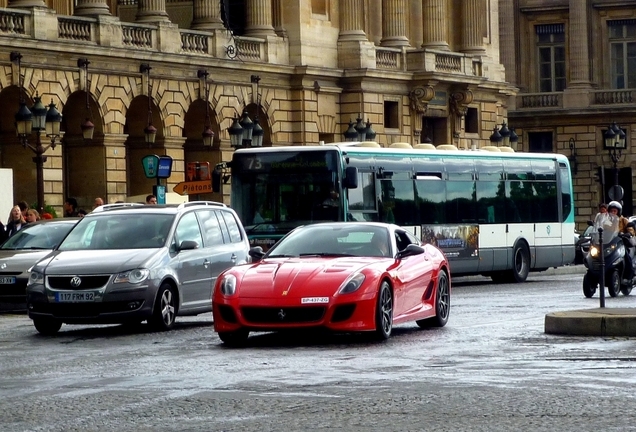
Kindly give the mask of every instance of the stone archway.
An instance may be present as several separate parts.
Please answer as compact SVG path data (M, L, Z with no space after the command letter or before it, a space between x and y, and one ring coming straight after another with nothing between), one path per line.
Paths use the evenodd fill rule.
M140 196L152 193L153 186L157 184L157 179L146 179L142 165L142 158L147 155L154 154L161 156L166 154L164 128L159 109L151 99L150 106L148 96L140 95L133 99L126 115L126 122L123 133L128 134L126 144L127 196ZM157 130L155 142L151 147L146 143L144 131L148 124L149 118L149 108L151 112L152 124Z
M94 114L99 112L98 106L89 94L87 103L87 94L84 90L74 92L69 98L62 111L63 118L61 127L64 133L62 141L64 180L64 196L74 197L77 201L79 207L89 211L93 207L94 197L107 197L107 174L106 157L104 143L104 127L103 118ZM84 140L81 125L88 119L94 124L93 140Z
M193 175L188 168L192 164L198 163L205 162L209 164L210 175L216 164L221 162L222 157L220 147L220 130L214 114L209 104L206 111L206 102L202 99L197 99L190 106L185 115L185 119L183 133L183 137L187 139L184 144L184 161L186 172L186 181L200 180L202 176ZM206 122L206 112L210 122L210 126L215 135L214 136L212 148L204 147L202 136ZM222 197L220 193L203 193L195 196L190 196L189 200L203 200L222 201ZM199 169L199 174L204 171Z

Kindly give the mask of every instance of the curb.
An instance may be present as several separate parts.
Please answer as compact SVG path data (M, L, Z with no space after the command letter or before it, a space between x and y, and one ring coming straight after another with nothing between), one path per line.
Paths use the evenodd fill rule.
M636 336L636 308L596 308L594 309L579 310L556 312L550 313L545 316L545 333L549 334L564 335L587 336Z

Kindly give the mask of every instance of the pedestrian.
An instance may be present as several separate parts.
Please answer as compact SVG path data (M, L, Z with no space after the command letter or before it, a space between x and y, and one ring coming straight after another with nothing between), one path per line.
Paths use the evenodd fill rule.
M93 208L94 209L103 205L104 205L104 202L102 198L101 197L97 197L94 199L94 203Z
M85 215L86 217L87 211L83 209L79 209L78 212L78 217L83 218Z
M28 225L29 224L33 223L41 219L38 211L34 209L28 209L26 213L26 217L25 219Z
M149 205L156 205L157 203L157 199L155 195L151 194L146 196L146 204Z
M77 207L78 207L76 198L71 197L67 197L64 203L64 217L76 217L78 216L77 211Z
M12 209L10 213L8 222L6 226L6 237L9 238L15 234L26 225L26 221L23 217L19 206L15 205Z
M17 204L21 211L24 219L26 219L27 211L29 208L29 206L27 202L23 200L23 201L18 202Z

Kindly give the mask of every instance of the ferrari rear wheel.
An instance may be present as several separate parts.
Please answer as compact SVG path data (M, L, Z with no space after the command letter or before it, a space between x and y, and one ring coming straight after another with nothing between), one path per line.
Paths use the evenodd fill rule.
M249 335L249 331L241 329L242 330L238 330L229 332L218 332L219 337L224 344L231 347L237 347L245 345L247 341Z
M450 310L451 298L449 278L445 271L441 270L438 277L437 289L435 303L435 316L431 318L416 321L416 323L420 328L439 327L445 326L448 321Z
M375 335L377 340L386 340L391 336L393 320L393 298L391 289L389 283L386 281L382 281L378 294L375 317Z

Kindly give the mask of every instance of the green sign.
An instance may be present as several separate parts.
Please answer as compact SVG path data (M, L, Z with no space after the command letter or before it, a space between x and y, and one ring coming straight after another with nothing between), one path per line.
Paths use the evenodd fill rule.
M158 173L159 160L159 156L155 155L148 155L142 158L142 163L145 175L148 178L156 178Z

